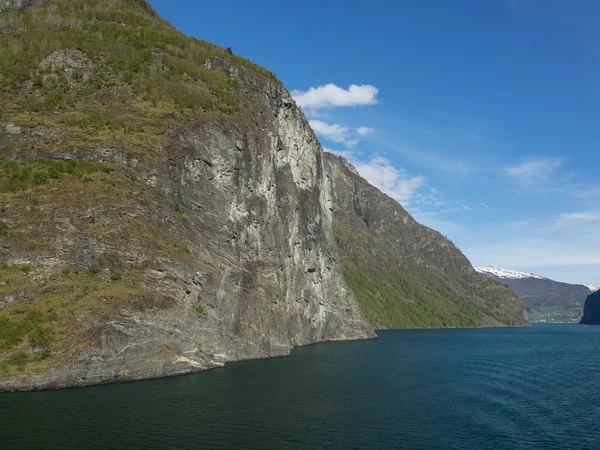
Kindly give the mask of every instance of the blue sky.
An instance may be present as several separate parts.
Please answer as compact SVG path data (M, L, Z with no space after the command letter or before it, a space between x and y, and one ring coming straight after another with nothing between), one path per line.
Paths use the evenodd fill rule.
M600 2L593 0L533 0L381 1L329 0L296 2L231 0L227 2L213 2L150 0L160 14L185 33L227 47L274 72L295 95L325 148L346 156L368 180L401 202L419 221L442 232L455 242L476 265L490 265L530 271L562 281L600 284L600 20Z

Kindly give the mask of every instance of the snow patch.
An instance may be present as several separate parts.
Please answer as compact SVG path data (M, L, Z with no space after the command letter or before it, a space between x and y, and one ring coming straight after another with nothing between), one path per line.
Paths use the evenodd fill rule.
M598 285L591 285L585 284L583 285L591 291L591 292L595 292L599 290L600 290L600 286Z
M490 266L486 266L484 267L476 267L475 270L480 273L494 276L499 278L512 279L534 278L539 279L546 279L546 278L532 273L526 272L516 271Z

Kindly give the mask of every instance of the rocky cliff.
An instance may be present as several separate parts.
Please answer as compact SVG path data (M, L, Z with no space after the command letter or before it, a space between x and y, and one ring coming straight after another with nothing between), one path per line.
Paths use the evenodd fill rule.
M88 385L185 373L220 366L229 361L288 354L292 347L323 341L371 337L372 331L360 314L358 303L344 281L337 259L332 223L330 179L325 176L323 151L304 117L287 92L272 75L216 47L184 37L133 2L99 2L65 1L3 16L3 34L11 36L14 53L41 31L52 37L61 23L82 20L73 37L31 50L27 74L14 80L2 71L4 113L0 125L1 176L0 291L0 389L30 389ZM112 34L126 44L115 45L116 50L144 59L130 73L111 59ZM143 25L155 34L151 51L136 48L139 29L126 30L112 18ZM87 28L104 27L103 55L84 51L98 44ZM79 10L94 11L94 23L78 17ZM15 56L3 45L5 61ZM182 85L169 86L175 76ZM203 105L185 103L189 97Z
M337 159L325 155L303 115L279 80L265 69L210 43L183 36L142 0L62 0L48 1L4 0L0 20L0 318L0 390L22 390L79 386L175 375L221 366L227 362L288 354L292 347L323 341L374 337L372 326L470 326L526 323L511 292L476 275L462 254L438 234L417 224L400 206L368 184Z
M331 154L326 154L327 168L334 187L334 226L346 280L359 299L362 312L371 323L378 327L401 328L428 327L474 327L481 326L528 325L527 316L522 302L510 289L477 273L463 254L447 239L437 232L416 222L402 206L363 179L345 159Z
M595 325L600 325L600 291L597 291L587 297L584 307L583 316L580 323L584 324Z

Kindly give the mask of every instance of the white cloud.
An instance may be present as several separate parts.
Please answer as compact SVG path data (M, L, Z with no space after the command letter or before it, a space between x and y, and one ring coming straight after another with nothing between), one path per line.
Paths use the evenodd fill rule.
M346 140L345 143L347 147L352 148L356 146L359 142L359 139L348 139L350 140Z
M321 138L338 143L343 143L348 148L354 148L360 141L347 127L337 124L332 124L319 120L309 120L309 123L317 135Z
M514 178L523 183L534 183L542 181L546 181L556 173L557 169L561 166L563 162L562 158L541 157L539 158L533 158L518 164L510 166L504 167L504 174L510 177Z
M325 138L334 142L341 143L345 143L349 135L349 131L347 127L344 127L338 124L330 124L326 122L319 120L310 120L309 123L317 135L319 135Z
M417 194L416 198L414 202L415 204L431 206L440 206L445 204L441 194L438 189L434 188L430 188L428 192L422 193ZM434 212L436 216L439 212ZM423 211L421 214L425 214Z
M372 128L362 126L356 129L359 136L365 137L372 134L375 130Z
M317 87L312 87L306 91L293 90L292 95L296 102L303 108L315 110L326 108L371 105L378 103L377 97L379 90L375 87L371 85L352 85L346 90L331 83L326 85Z
M403 205L410 203L417 190L426 183L426 177L418 176L411 177L402 169L395 168L389 160L383 157L375 157L367 161L360 162L352 161L360 175L383 192L396 200Z

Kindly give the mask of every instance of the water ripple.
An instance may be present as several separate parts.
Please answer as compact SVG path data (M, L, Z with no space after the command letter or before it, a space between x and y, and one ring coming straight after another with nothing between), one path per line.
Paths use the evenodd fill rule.
M292 448L354 449L359 448L453 449L600 449L600 383L597 376L600 364L600 328L571 325L540 325L527 329L477 330L430 330L381 332L379 340L318 345L295 350L290 358L232 364L223 369L185 377L65 391L0 395L0 449L101 449Z

